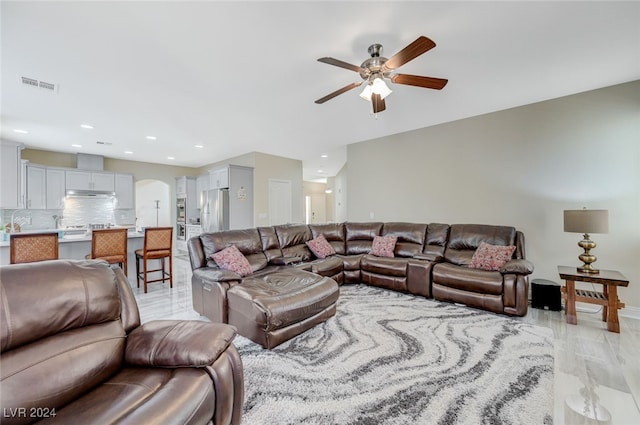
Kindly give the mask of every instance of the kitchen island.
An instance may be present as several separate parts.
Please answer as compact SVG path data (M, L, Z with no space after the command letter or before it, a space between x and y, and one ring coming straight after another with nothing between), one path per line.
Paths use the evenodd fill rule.
M91 233L82 233L80 234L68 234L59 239L59 244L58 253L59 259L84 259L86 255L91 253ZM128 275L133 281L135 278L135 250L143 248L144 242L144 233L138 232L128 232L127 256L128 264ZM10 243L8 239L0 241L0 266L7 265L10 263ZM57 232L59 230L51 229L44 229L25 233Z

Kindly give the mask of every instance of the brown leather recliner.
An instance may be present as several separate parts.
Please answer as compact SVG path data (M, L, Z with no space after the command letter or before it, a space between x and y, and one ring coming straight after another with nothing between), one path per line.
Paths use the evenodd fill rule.
M435 299L445 301L462 303L498 313L520 316L526 315L528 305L528 276L533 270L533 265L525 259L523 233L510 226L501 226L474 224L455 224L450 227L449 239L441 261L433 266L432 277L432 294ZM469 267L475 251L482 242L504 246L512 245L516 247L512 257L500 270L492 271Z
M110 268L106 262L99 260L74 261L56 260L37 263L6 266L0 269L0 344L2 359L0 368L2 424L26 424L42 420L59 423L178 424L236 424L240 422L244 395L242 363L237 350L231 342L236 335L232 326L196 321L153 321L140 325L139 312L132 292L121 270Z

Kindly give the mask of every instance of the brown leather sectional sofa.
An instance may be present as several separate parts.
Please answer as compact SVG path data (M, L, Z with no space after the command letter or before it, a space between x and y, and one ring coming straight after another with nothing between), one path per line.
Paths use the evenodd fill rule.
M533 265L525 259L524 235L513 227L472 224L429 224L389 222L358 223L346 222L320 225L285 225L202 234L187 241L193 273L192 281L194 310L216 322L228 323L237 327L240 334L270 348L322 321L334 314L338 290L329 283L362 283L440 300L460 303L498 313L521 316L526 314L528 303L528 276L533 270ZM291 280L293 275L309 280L309 275L322 279L324 293L320 296L316 293L303 308L298 308L307 295L305 291L293 290L297 295L277 307L278 311L289 319L288 328L275 341L265 334L273 324L268 320L274 313L269 306L261 305L250 314L240 318L237 311L244 309L236 306L241 299L250 299L243 286L260 287L259 294L251 301L258 304L268 297L282 298L282 292L274 293L275 287ZM468 268L475 251L481 242L516 247L511 259L498 272ZM211 255L234 244L250 262L253 273L243 278L235 272L223 270L211 259ZM393 259L370 254L374 236L397 236ZM315 257L305 243L321 234L332 246L337 254L321 260ZM277 282L268 282L272 276L278 276ZM290 313L292 307L305 313ZM303 323L309 317L317 318L308 323ZM262 313L267 319L257 319ZM301 287L295 284L288 289Z
M55 260L2 267L0 284L1 390L2 424L27 424L37 422L75 424L117 423L124 424L240 424L244 394L243 370L239 353L231 342L236 333L232 326L198 321L151 321L141 325L137 305L129 284L120 269L112 269L102 260L74 261Z

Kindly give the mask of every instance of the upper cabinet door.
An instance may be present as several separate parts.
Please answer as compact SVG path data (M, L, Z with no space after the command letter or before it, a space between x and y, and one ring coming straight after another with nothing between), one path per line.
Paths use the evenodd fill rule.
M64 209L65 189L65 181L66 177L64 169L48 168L46 170L46 209Z
M14 209L22 207L23 199L21 198L20 183L21 159L21 147L17 145L1 143L0 146L0 165L0 180L2 183L2 187L0 191L0 208Z
M27 165L26 169L27 179L27 208L32 209L46 209L46 167Z
M115 174L115 186L116 198L117 202L116 204L116 208L121 209L130 209L135 208L134 183L133 175L129 174Z
M115 189L114 173L102 172L97 172L74 170L66 170L66 190L91 190L108 191L113 192Z
M92 175L92 190L107 191L111 192L115 190L115 179L113 173L109 173L93 172Z
M91 172L86 171L70 170L66 170L66 190L88 190L92 189L91 184L92 183L91 176Z

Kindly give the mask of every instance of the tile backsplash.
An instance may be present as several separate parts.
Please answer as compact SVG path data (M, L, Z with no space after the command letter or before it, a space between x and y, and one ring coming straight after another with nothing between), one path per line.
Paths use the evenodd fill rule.
M14 219L16 223L20 224L23 230L56 229L56 216L61 218L59 227L84 226L91 224L109 224L134 226L136 224L135 209L114 209L114 198L80 197L66 197L64 210L40 210L34 209L8 210L0 210L0 215L3 224L10 223L12 213L15 211Z

